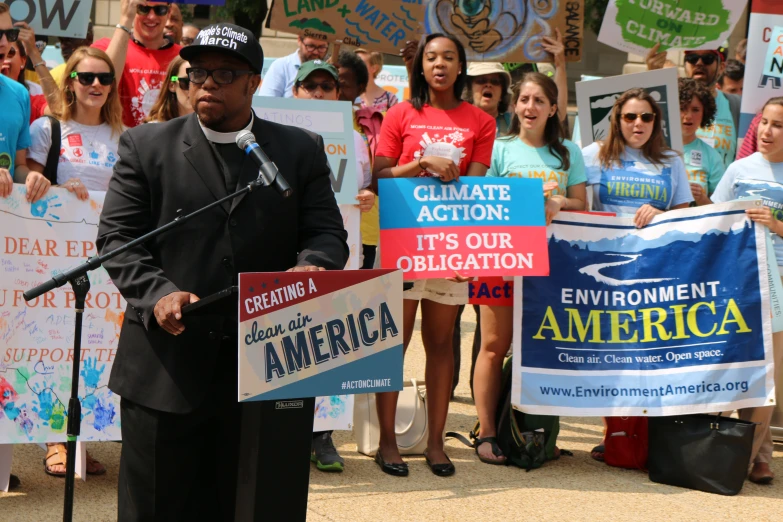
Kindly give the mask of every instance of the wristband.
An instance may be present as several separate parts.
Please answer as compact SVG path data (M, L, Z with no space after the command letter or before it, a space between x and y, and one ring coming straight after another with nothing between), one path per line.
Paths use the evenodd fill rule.
M40 61L40 62L33 64L34 69L42 65L46 65L45 61Z
M124 31L131 37L133 36L133 33L131 29L125 26L120 24L116 24L115 27L116 28L121 29Z

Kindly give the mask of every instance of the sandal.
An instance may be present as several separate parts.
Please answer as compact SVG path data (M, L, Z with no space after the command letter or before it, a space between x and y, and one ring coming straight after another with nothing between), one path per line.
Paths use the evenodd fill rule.
M492 436L493 437L476 438L474 442L475 452L481 462L493 465L506 465L506 457L498 446L496 437ZM495 457L503 457L503 460L488 459L488 458L482 456L479 452L479 447L484 443L488 443L491 445L492 453Z
M604 460L605 446L602 444L595 447L591 450L591 457L595 460L600 462L604 462Z
M65 477L66 471L58 472L52 471L52 467L60 465L66 468L67 464L67 450L65 444L59 443L47 445L47 453L44 459L44 470L47 475L58 477ZM106 473L106 468L96 459L92 458L88 451L86 454L86 471L88 475L100 476Z
M47 445L47 454L43 460L45 473L51 476L58 477L64 477L67 473L64 471L59 472L52 471L51 467L59 465L65 467L67 463L67 453L65 445L61 443Z

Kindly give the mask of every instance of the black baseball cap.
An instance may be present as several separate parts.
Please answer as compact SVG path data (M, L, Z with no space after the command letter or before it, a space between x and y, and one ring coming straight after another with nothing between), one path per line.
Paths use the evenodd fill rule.
M179 55L184 59L190 61L202 52L213 51L222 52L236 56L248 62L253 70L260 73L263 67L264 60L262 47L251 31L233 24L225 23L217 23L201 29L192 45L181 48Z

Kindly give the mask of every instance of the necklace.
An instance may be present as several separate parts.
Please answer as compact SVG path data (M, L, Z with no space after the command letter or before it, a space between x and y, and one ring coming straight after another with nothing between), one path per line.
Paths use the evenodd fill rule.
M92 136L88 139L86 139L87 143L89 147L94 147L95 137L96 139L97 134L100 130L102 124L98 124L100 125L95 126L95 130L93 131ZM85 125L82 126L85 127L89 128L91 126Z

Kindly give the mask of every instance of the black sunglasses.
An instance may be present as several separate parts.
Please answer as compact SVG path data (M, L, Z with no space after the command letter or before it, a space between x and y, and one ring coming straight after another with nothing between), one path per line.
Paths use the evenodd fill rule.
M145 5L138 5L136 10L137 14L144 16L148 15L150 11L153 11L156 16L164 16L168 14L170 10L170 5L157 5L153 6Z
M256 72L248 70L237 70L221 69L209 70L201 68L187 68L186 70L189 80L195 84L202 84L211 76L215 82L220 85L231 84L238 75L248 75L257 74Z
M310 82L304 82L299 84L305 91L309 93L314 91L320 87L324 93L330 93L336 89L336 83L328 81L318 83L320 82L308 81Z
M190 80L189 79L185 77L181 78L177 76L172 76L171 78L171 82L173 82L178 83L179 87L184 91L188 91L189 89Z
M0 40L4 35L9 43L17 41L19 35L20 29L16 28L10 29L0 29Z
M472 80L474 84L481 85L485 85L488 83L494 86L502 86L503 83L501 79L495 77L491 77L483 75L477 77Z
M655 117L655 113L644 113L638 114L628 112L630 113L623 113L622 117L626 122L631 123L635 122L637 119L641 118L642 122L647 123L654 121Z
M692 65L696 65L700 59L704 65L709 66L713 64L718 58L718 56L712 53L708 54L699 54L691 53L684 56L684 61Z
M112 73L75 72L74 70L69 77L74 78L78 78L79 83L85 86L89 86L93 84L95 79L97 78L102 86L107 86L112 84L114 80L114 74Z

